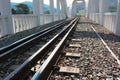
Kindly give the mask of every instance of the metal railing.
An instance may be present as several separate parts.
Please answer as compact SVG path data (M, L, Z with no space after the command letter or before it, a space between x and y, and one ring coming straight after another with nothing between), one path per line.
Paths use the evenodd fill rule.
M90 13L89 18L97 23L102 25L108 29L109 30L113 32L114 33L116 33L116 13L104 13L103 16L102 21L100 17L101 14L99 13L94 13L96 14L91 14ZM101 24L100 21L104 22Z
M104 26L109 30L115 33L116 29L115 31L116 27L115 28L116 24L115 26L116 22L116 14L114 13L107 13L103 15L103 21L104 19L103 23L103 27Z
M42 14L38 16L30 14L28 15L12 15L13 24L14 32L15 33L26 30L39 26L44 24L51 23L51 22L64 19L62 15L57 15L43 14L42 16ZM6 30L7 27L6 26L10 25L8 24L8 20L7 16L0 16L0 37L1 37L7 34L7 28Z
M43 15L38 16L32 15L13 15L12 18L13 16L13 21L14 31L15 33L18 32L25 30L30 29L34 27L49 23L55 21L59 20L58 16L59 17L58 15L54 15L53 17L53 15L45 14Z
M14 15L12 16L13 18L13 23L14 29L14 33L19 32L25 30L30 29L34 27L38 26L37 23L37 16L31 15Z

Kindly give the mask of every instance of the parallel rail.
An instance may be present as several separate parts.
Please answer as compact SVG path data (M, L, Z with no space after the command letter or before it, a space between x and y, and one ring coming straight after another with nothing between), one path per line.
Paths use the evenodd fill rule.
M56 47L51 54L46 60L35 74L32 79L33 80L47 80L50 74L53 69L56 62L59 58L61 50L63 49L63 46L65 46L65 43L72 32L74 30L77 23L79 19L75 19L77 20L72 24L74 25L69 25L70 28L68 30L64 36Z
M25 73L29 72L29 71L32 67L36 65L37 61L39 61L42 56L48 51L51 46L53 46L53 45L56 41L60 39L61 36L65 35L66 32L70 27L76 20L75 18L70 24L59 33L55 36L41 48L35 53L30 57L19 67L5 78L5 80L20 80L21 78L21 77L25 76Z
M13 48L21 44L21 43L25 43L24 42L29 40L30 39L34 38L34 37L39 35L57 26L61 24L62 26L63 22L61 22L51 27L45 29L39 32L33 34L29 36L19 40L7 46L0 48L0 54L4 53Z
M16 41L16 42L5 47L0 49L0 62L1 62L9 58L13 55L18 54L25 51L27 49L31 47L32 46L34 45L32 44L36 44L40 38L44 36L57 29L61 27L62 26L63 26L67 23L73 19L71 19L65 22L61 22L55 25L44 30L29 36L18 41Z

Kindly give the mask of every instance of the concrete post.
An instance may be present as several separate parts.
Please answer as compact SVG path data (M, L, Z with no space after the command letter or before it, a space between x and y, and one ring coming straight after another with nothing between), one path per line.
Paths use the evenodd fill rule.
M99 21L100 25L103 25L104 20L103 17L105 12L109 12L109 10L110 0L99 0L99 7L100 19L100 23Z
M120 36L120 0L118 0L117 10L116 15L116 22L115 29L115 33Z
M54 21L54 1L52 0L50 0L50 13L52 16L52 21Z
M43 9L43 0L33 0L33 14L37 16L38 18L37 22L38 20L38 25L37 23L38 26L45 23L43 23L44 21L44 17L42 21L40 19L40 14L43 15L44 14Z
M57 10L58 18L60 21L60 2L61 1L57 0Z
M1 27L1 31L2 35L10 34L14 33L14 29L13 25L12 16L10 4L10 0L0 0L0 16L5 18L1 19L2 21L2 25L0 25Z

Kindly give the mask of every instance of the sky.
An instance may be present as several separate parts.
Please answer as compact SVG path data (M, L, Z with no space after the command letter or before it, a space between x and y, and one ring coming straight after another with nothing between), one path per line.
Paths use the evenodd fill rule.
M34 0L11 0L11 2L21 3L22 2L27 1L31 1L32 2ZM73 0L65 0L67 1L67 5L70 6ZM44 0L44 4L49 4L49 0ZM56 0L54 0L54 5L56 8Z

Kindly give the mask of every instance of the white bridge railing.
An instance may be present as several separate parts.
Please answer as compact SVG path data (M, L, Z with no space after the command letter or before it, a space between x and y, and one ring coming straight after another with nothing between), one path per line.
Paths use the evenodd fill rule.
M101 24L109 30L113 32L114 33L116 33L116 13L104 13L103 15L103 19L102 20L103 24ZM90 16L89 16L91 20L95 21L96 23L100 24L100 20L101 22L100 18L101 20L100 15L101 14L97 13L95 14L90 14Z
M18 32L25 30L30 29L34 27L49 23L55 21L59 20L59 16L57 15L53 15L55 16L51 15L47 14L49 15L40 15L39 17L34 15L13 15L12 18L13 16L13 21L14 31L15 33Z
M12 15L13 23L14 33L29 29L31 29L31 28L39 26L45 24L55 21L64 19L62 15L54 15L54 16L49 14L45 14L43 15L38 16L32 15ZM5 16L0 16L0 37L6 35L7 33L6 34L7 31L4 26L8 26L9 28L8 24L9 26L8 22L8 18Z
M37 16L31 15L13 15L12 18L13 16L13 21L14 31L15 33L18 32L32 28L36 26L37 26Z
M116 14L114 13L106 13L105 15L104 13L103 19L104 21L103 26L104 26L109 30L115 33L117 32L115 32L116 30Z

